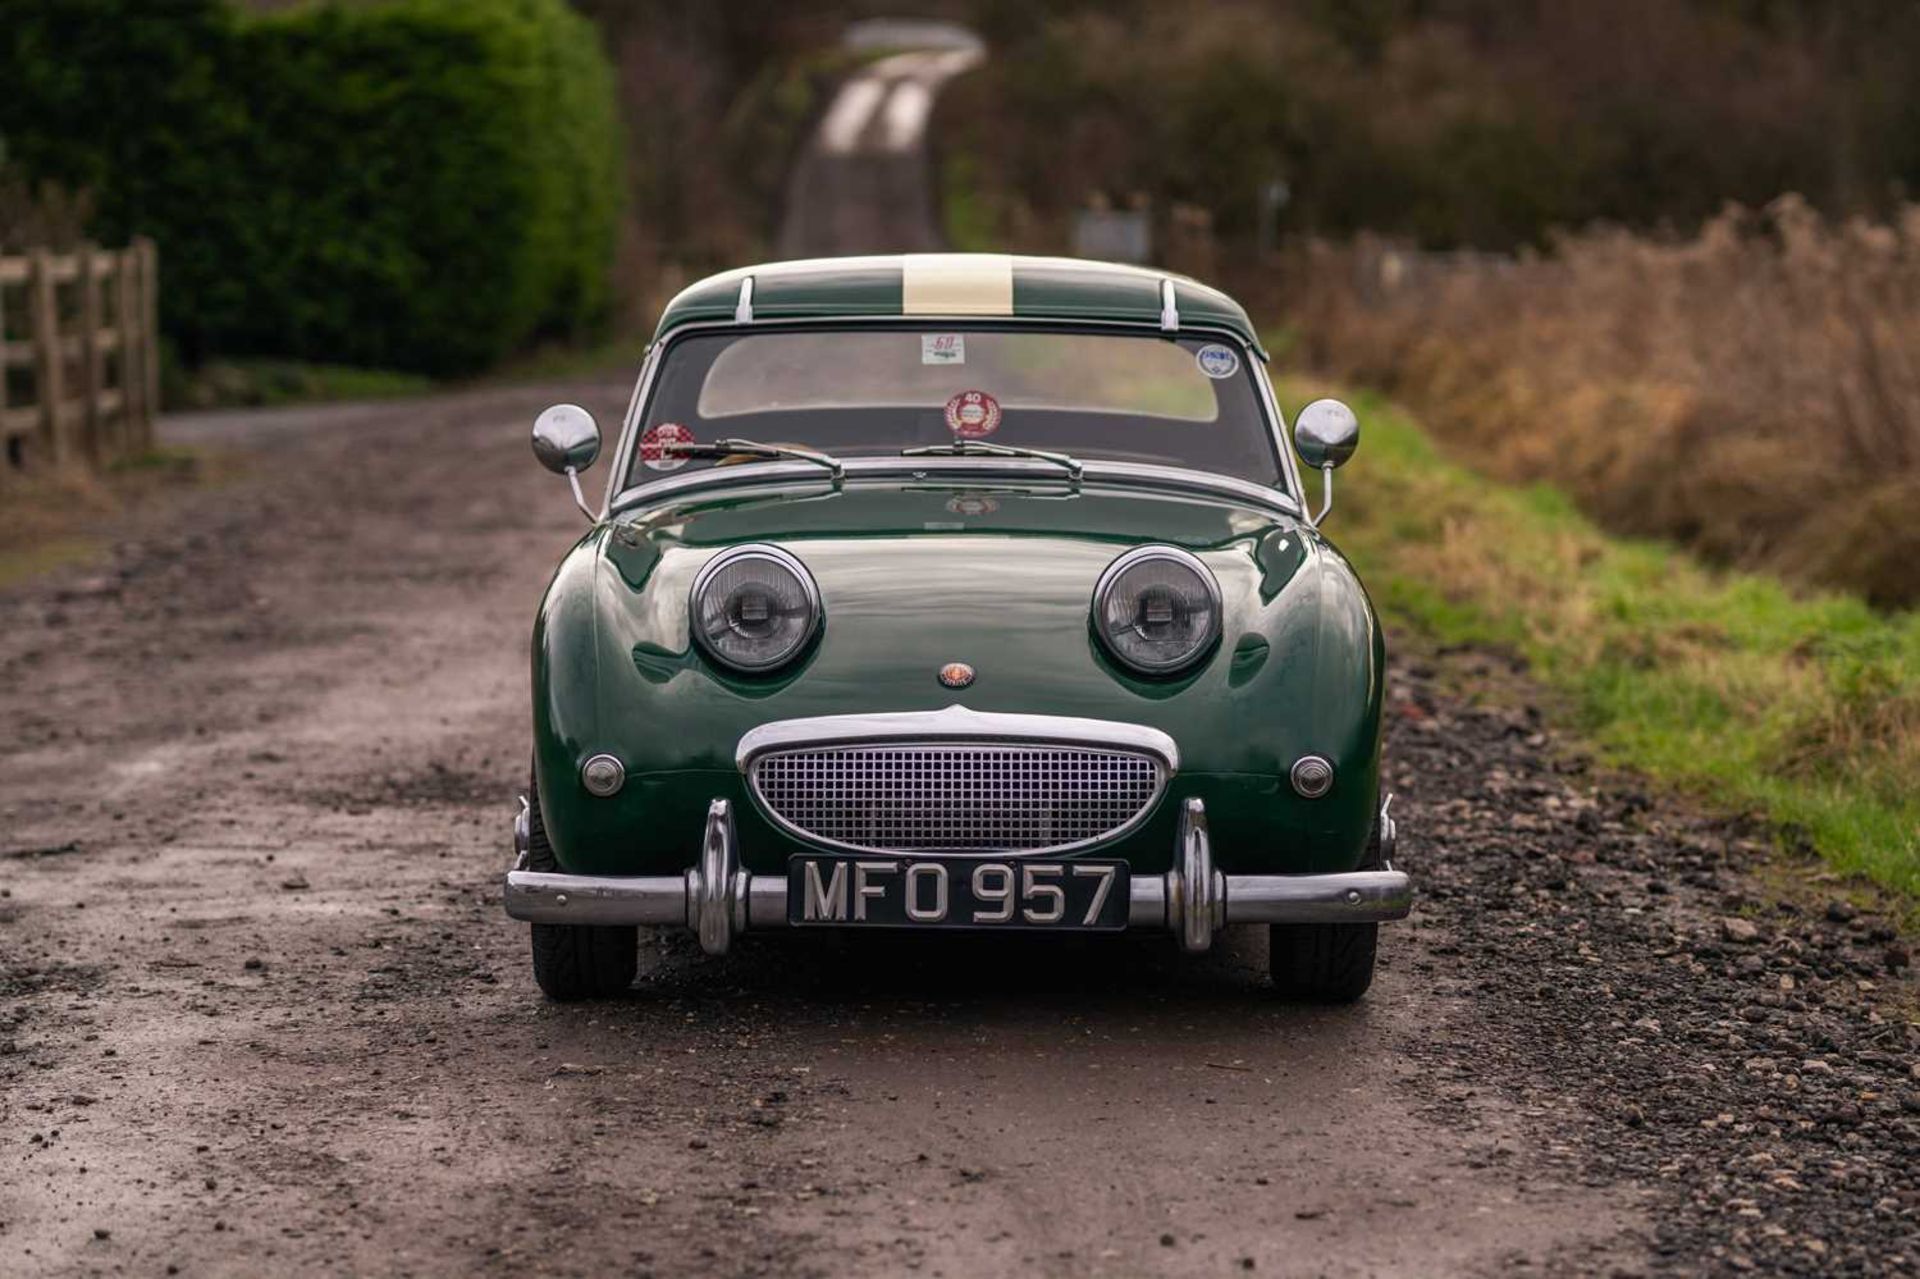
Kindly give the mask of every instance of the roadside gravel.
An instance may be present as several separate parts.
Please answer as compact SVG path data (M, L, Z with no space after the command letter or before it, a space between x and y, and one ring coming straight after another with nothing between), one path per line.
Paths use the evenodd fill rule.
M1858 910L1812 863L1791 869L1789 900L1762 888L1772 843L1745 823L1705 820L1617 778L1597 778L1580 756L1555 750L1519 677L1500 658L1471 653L1403 662L1393 682L1392 775L1413 812L1426 915L1453 935L1413 966L1442 986L1465 985L1509 1034L1463 1038L1440 1033L1418 1050L1444 1103L1504 1080L1504 1101L1542 1122L1544 1151L1589 1178L1656 1186L1654 1264L1688 1272L1910 1273L1920 1266L1920 1025L1915 1021L1910 950L1886 920ZM1479 706L1461 704L1460 688L1484 689Z

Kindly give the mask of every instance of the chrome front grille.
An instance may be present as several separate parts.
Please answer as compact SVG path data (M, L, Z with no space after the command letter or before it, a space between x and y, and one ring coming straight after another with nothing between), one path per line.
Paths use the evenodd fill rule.
M1033 853L1087 845L1120 834L1144 817L1166 783L1166 766L1153 755L1131 751L1045 744L892 743L776 750L755 758L748 777L758 799L775 819L795 833L817 842L863 851L898 852Z

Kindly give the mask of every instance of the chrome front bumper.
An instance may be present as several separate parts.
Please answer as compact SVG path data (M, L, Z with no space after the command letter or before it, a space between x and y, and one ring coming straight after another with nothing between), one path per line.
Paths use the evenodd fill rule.
M516 822L517 866L505 876L505 907L512 918L547 924L683 926L695 930L705 951L723 955L740 932L788 927L786 876L749 874L740 866L730 802L717 798L710 803L699 863L682 875L626 877L584 876L526 870L525 811ZM1189 953L1209 950L1218 927L1239 923L1377 922L1404 918L1411 910L1413 891L1408 874L1391 868L1344 873L1289 875L1228 875L1214 868L1204 806L1190 797L1182 808L1175 867L1164 874L1131 877L1130 928L1171 930ZM1382 804L1382 853L1391 856L1395 823Z

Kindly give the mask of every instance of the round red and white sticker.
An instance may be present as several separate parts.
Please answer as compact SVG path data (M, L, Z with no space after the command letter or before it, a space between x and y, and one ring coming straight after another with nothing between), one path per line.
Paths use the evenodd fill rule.
M640 456L645 466L656 471L674 471L685 465L689 459L685 456L673 453L669 446L694 443L694 435L690 429L680 424L668 422L656 425L644 432L640 442Z
M964 516L979 516L994 513L999 509L999 505L992 497L976 494L957 494L946 503L946 509L951 513Z
M989 394L976 390L968 390L956 394L947 401L945 408L945 422L951 432L960 438L982 438L995 432L1000 424L1002 415L998 402Z

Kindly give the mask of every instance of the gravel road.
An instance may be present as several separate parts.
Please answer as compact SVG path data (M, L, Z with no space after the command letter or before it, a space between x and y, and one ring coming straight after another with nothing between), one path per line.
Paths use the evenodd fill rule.
M168 436L241 448L252 461L244 482L168 502L110 530L111 558L0 595L0 1274L347 1274L1346 1274L1704 1272L1910 1273L1920 1266L1920 1059L1902 948L1881 923L1842 906L1782 907L1758 885L1759 842L1593 775L1532 722L1516 675L1474 653L1403 660L1394 671L1391 763L1408 864L1426 893L1412 922L1390 930L1375 992L1354 1009L1290 1008L1262 992L1260 936L1236 936L1206 963L1184 963L1159 939L1079 945L797 943L752 937L722 962L675 936L650 940L630 996L598 1007L543 1004L529 976L526 931L499 911L509 812L528 754L526 657L531 614L547 572L580 528L566 493L527 456L526 424L550 400L572 397L617 420L625 383L479 392L383 406L172 421Z

